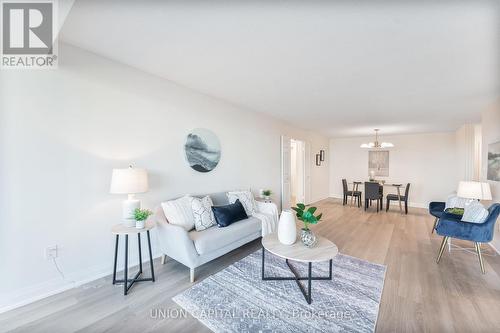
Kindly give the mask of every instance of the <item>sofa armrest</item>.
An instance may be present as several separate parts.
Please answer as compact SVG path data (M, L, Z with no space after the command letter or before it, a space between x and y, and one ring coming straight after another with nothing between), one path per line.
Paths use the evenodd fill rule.
M196 250L193 242L190 238L188 232L182 227L168 223L165 218L162 212L157 211L155 219L159 245L162 253L174 259L191 268L195 268L199 255Z
M258 212L263 213L269 214L273 216L276 220L277 222L278 218L278 209L276 204L271 202L266 202L256 201L257 208Z

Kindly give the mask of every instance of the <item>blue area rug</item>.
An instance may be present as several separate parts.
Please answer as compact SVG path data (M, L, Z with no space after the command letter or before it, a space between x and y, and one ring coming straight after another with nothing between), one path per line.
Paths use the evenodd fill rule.
M325 281L312 281L312 304L308 305L295 281L261 281L261 251L257 251L219 272L209 277L173 298L174 301L215 332L374 332L376 324L385 275L386 267L342 254L337 255L333 262L333 279ZM293 276L283 259L266 252L265 276ZM328 276L328 262L313 264L312 276ZM307 263L290 262L303 276L307 276Z

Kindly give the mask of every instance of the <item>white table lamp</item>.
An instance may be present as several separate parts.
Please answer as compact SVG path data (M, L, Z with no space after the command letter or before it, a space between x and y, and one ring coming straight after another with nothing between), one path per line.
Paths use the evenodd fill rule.
M122 212L123 221L128 225L133 226L135 222L134 217L134 213L135 209L140 208L140 200L135 199L134 194L148 192L148 177L146 169L135 168L131 167L124 169L113 169L110 189L110 193L117 194L128 194L128 200L123 201Z
M471 181L460 181L457 192L457 196L462 198L482 200L492 200L492 197L490 187L488 183Z

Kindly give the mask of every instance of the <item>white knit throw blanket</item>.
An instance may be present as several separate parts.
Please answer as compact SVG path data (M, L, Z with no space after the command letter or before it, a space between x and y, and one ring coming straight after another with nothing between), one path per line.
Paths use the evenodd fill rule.
M277 231L278 217L278 212L276 204L265 204L263 205L259 205L259 212L254 213L253 216L260 220L262 224L262 235L263 237L269 234L273 233Z

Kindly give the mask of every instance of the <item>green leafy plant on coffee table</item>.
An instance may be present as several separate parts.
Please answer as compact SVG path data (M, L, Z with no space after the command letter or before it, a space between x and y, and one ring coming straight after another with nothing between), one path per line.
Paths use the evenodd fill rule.
M147 209L140 209L138 208L134 210L134 217L136 221L143 221L147 220L148 217L153 214L153 212Z
M304 230L309 230L309 224L317 224L320 220L322 216L322 213L316 216L314 215L315 211L316 213L317 207L310 207L306 209L306 206L302 203L298 203L296 207L294 207L290 208L296 212L296 214L297 218L304 223Z

